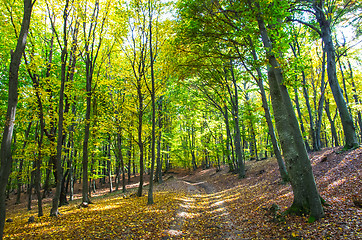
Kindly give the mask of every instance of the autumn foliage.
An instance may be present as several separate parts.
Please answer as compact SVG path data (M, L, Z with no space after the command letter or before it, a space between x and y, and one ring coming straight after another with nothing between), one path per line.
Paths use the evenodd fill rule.
M354 204L354 199L361 195L361 171L362 147L354 151L337 153L341 149L327 149L310 155L319 190L326 203L325 207L326 217L313 223L308 223L308 216L285 216L284 212L292 201L291 187L287 184L281 184L275 159L271 158L263 161L248 161L247 178L240 180L225 167L219 173L213 169L199 170L192 172L181 170L170 173L165 182L155 186L155 205L147 205L147 196L139 198L133 196L134 190L130 190L125 194L117 192L93 198L94 203L85 208L79 208L80 199L60 208L61 213L59 217L36 217L33 223L28 222L29 216L36 216L36 210L28 211L20 206L16 207L8 205L9 213L7 217L14 222L6 222L4 239L347 239L359 239L361 235L361 215L362 209ZM46 204L47 209L51 205Z

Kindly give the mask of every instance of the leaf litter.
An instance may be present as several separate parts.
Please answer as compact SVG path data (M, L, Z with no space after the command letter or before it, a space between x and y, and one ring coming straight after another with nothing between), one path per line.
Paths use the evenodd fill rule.
M20 207L9 206L7 217L14 221L5 223L4 239L362 239L362 209L355 204L361 200L362 148L338 154L339 148L328 148L310 155L317 186L322 197L326 202L324 219L308 224L308 216L290 216L283 213L292 202L293 198L290 184L281 184L276 160L272 158L261 161L247 161L247 178L239 179L225 167L218 173L214 169L198 170L194 172L183 170L177 170L165 176L166 181L155 186L154 205L147 205L147 196L139 197L130 197L133 189L124 194L119 191L94 198L88 208L77 208L81 200L72 201L69 205L60 207L61 215L56 218L47 216L35 217L33 223L28 223L29 217L36 216L36 208L28 212L24 206ZM49 200L44 207L44 213L49 213L50 205Z

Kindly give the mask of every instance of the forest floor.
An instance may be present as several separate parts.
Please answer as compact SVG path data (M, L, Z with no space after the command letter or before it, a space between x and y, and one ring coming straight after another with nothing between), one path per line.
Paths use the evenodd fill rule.
M22 204L14 205L15 194L7 203L7 219L11 218L13 222L6 222L4 235L6 239L292 239L362 239L362 208L357 206L362 197L362 148L340 153L340 148L330 148L309 154L319 192L328 204L325 208L325 218L308 224L308 216L292 216L282 214L292 202L293 198L290 184L281 184L276 160L272 158L261 161L247 161L246 179L238 179L237 175L230 173L225 165L219 173L214 169L190 171L178 169L172 170L164 176L165 182L155 185L154 205L147 205L147 186L142 197L134 197L137 185L137 178L132 178L126 193L120 191L109 193L109 186L105 185L94 194L92 199L94 203L85 208L78 207L81 202L81 194L77 185L75 200L60 208L61 215L57 218L49 217L51 197L44 199L44 217L37 217L36 200L33 201L33 210L26 210L26 195L22 200ZM27 223L30 216L35 216L34 222Z

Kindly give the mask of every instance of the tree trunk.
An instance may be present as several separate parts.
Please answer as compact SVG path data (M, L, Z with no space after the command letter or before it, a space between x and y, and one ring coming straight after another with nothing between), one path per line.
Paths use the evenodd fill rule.
M110 186L109 185L110 189L110 193L114 192L113 191L113 186L112 181L113 183L112 176L112 172L111 155L111 147L110 138L109 141L107 149L107 166L109 182Z
M122 137L120 133L117 134L118 150L118 154L117 154L119 159L120 167L120 174L122 174L122 191L125 192L126 192L125 174L124 166L124 162L122 150ZM120 129L119 131L121 131ZM119 180L118 181L119 183Z
M130 178L131 180L131 170L132 164L131 166L132 152L132 138L130 135L129 142L129 146L127 154L128 152L128 175L127 173L128 177L128 183L132 182L131 181Z
M141 90L141 82L140 84L141 79L139 77L138 79L138 85L137 83L138 89L137 87L139 102L139 113L138 120L138 142L140 154L140 162L139 160L140 166L140 180L137 195L139 197L141 197L143 192L143 186L144 178L143 180L144 170L144 144L142 138L142 133L143 113L143 96Z
M314 150L317 151L321 150L322 146L321 145L321 129L323 113L323 108L325 100L325 91L326 87L325 86L325 56L326 54L324 50L323 49L322 65L321 84L320 88L321 92L321 95L318 104L317 117L315 127L315 143Z
M356 88L356 86L354 80L353 73L350 61L348 59L348 64L350 73L351 85L352 83L353 96L355 103L356 104L360 104L360 102ZM358 121L360 137L360 141L362 141L362 121L361 110L358 110Z
M302 136L305 136L305 130L302 115L300 108L299 101L298 93L298 89L294 88L295 96L295 102L298 115L300 127L302 134ZM311 149L307 139L304 139L304 141L307 151L309 152Z
M338 108L339 113L343 128L345 140L345 144L344 148L347 149L355 148L359 146L358 140L356 134L354 124L351 116L349 112L339 84L336 72L335 51L333 44L331 30L329 21L324 14L322 5L324 1L314 1L313 6L316 14L316 18L320 26L322 35L322 39L325 45L325 50L327 54L327 70L328 80L336 103Z
M28 194L28 201L27 208L29 211L33 208L31 208L32 200L32 196L34 181L35 172L34 171L30 171L30 179L27 192ZM36 166L35 160L33 163L32 169L34 169Z
M66 0L65 6L63 12L63 43L64 45L62 49L61 56L61 86L59 95L58 118L58 125L57 148L57 154L55 166L56 168L56 190L52 202L52 207L50 212L50 216L58 216L59 214L58 208L61 191L62 171L61 161L62 159L63 130L64 112L64 96L66 77L66 73L67 67L66 60L68 55L67 46L67 30L68 12L69 0Z
M282 84L284 80L281 67L273 53L273 48L271 44L265 24L260 12L260 7L258 3L254 2L260 34L265 48L267 52L267 57L271 67L268 72L268 77L273 108L275 115L277 129L279 134L287 168L290 178L294 196L294 200L290 210L291 212L302 213L311 213L311 218L318 219L324 216L324 214L320 198L315 182L310 161L304 143L303 138L300 131L298 122L286 87Z
M241 138L239 122L239 118L238 99L238 89L233 69L233 64L231 60L230 65L230 69L232 77L232 81L234 89L233 109L233 113L235 128L234 143L237 157L238 167L239 178L244 178L245 176L245 165L243 159L243 155L241 147Z
M24 159L22 157L20 160L18 173L17 176L17 186L18 190L17 193L16 204L19 204L20 202L21 192L22 184L23 186L22 180L22 176ZM25 133L25 139L22 150L24 152L26 146L28 142L27 140L28 140L29 135L31 128L33 122L31 120L28 125L27 129Z
M288 182L289 180L288 172L287 172L279 147L275 133L275 132L268 104L268 102L265 91L263 83L263 78L262 73L260 67L256 68L258 75L258 79L256 79L260 92L260 93L262 100L262 106L264 110L265 118L266 121L268 126L268 131L273 147L273 151L276 157L279 169L280 175L282 179L283 182ZM258 60L256 52L254 48L254 46L251 47L253 47L252 52L253 57L256 62ZM252 44L251 39L249 39L251 44Z
M90 121L91 109L92 87L91 85L92 81L92 76L91 63L89 59L86 62L86 106L85 125L85 129L83 145L83 157L82 161L83 173L82 197L82 201L88 204L90 200L88 194L89 190L88 186L88 163L89 159L88 152L88 145L90 133Z
M161 157L161 151L162 131L160 130L157 143L157 166L156 173L158 177L157 176L157 181L158 183L162 183L163 182L162 175L162 169L163 161ZM161 127L160 128L161 130Z
M4 238L3 237L3 233L5 222L6 215L5 196L6 188L11 170L12 164L11 148L12 142L12 138L15 120L16 110L18 99L18 77L19 67L21 62L22 54L25 48L30 22L31 15L33 4L31 0L24 0L24 12L22 21L21 28L16 47L15 51L11 55L11 60L9 70L9 81L8 100L7 107L6 120L4 127L0 152L0 160L1 164L0 173L0 239Z
M38 131L36 128L36 134L35 138L38 143L38 155L36 156L35 163L35 168L36 166L35 173L35 188L37 196L38 204L38 215L39 217L43 216L42 202L41 189L41 173L42 153L42 146L44 133L43 130L44 124L43 119L44 118L40 117L41 124L40 131L40 136L38 136ZM42 109L39 109L39 114L42 115Z
M152 8L151 4L151 0L149 0L149 33L149 45L150 59L151 81L151 91L152 113L152 126L151 147L151 166L149 183L148 200L148 204L150 205L154 203L153 196L153 183L155 160L155 153L156 131L156 115L155 94L155 87L154 66L154 59L152 45L152 16L151 12Z
M336 121L331 117L329 105L329 100L326 100L325 105L325 110L326 114L331 126L332 141L332 145L333 143L335 147L339 146L339 143L337 133L334 122Z

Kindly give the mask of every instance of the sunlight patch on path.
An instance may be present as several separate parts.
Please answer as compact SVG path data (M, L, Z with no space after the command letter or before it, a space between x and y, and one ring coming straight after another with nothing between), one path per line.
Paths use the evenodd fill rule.
M179 201L179 208L176 214L175 219L169 230L166 231L167 236L162 239L243 239L237 235L241 233L235 226L230 218L230 215L226 207L229 196L222 192L216 192L215 187L206 181L189 181L184 178L179 180L187 186L187 195L176 199Z

